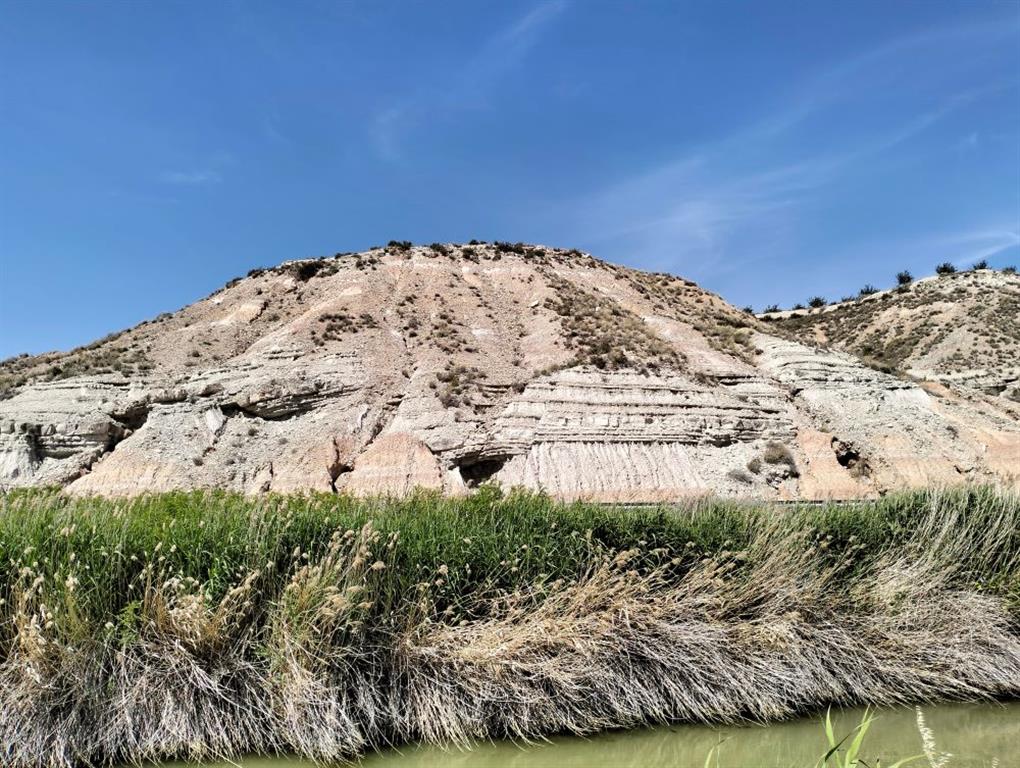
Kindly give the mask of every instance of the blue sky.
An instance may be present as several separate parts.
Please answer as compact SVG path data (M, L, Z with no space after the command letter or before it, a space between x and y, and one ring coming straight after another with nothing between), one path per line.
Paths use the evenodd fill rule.
M899 268L926 275L940 261L1020 263L1020 4L1014 1L618 2L555 0L551 2L15 2L0 0L0 356L69 348L193 301L253 267L407 239L417 242L506 239L582 248L614 262L682 274L742 305L791 304L816 294L836 298L869 283L888 285Z

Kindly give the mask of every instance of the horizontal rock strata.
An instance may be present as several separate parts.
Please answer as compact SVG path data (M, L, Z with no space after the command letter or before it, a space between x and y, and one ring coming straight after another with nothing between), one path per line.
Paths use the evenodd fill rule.
M173 489L222 488L249 493L307 490L400 495L421 487L462 494L487 481L549 492L560 497L655 502L703 492L788 499L870 496L895 488L977 481L1020 482L1020 420L1001 400L946 381L926 382L880 372L852 357L780 337L764 323L684 280L613 266L576 252L509 244L419 247L397 246L257 271L193 305L72 353L8 360L0 368L7 396L0 401L0 487L63 485L73 492L121 495Z

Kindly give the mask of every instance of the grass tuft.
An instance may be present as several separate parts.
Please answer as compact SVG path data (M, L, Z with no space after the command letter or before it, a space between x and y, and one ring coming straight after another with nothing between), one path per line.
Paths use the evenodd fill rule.
M779 719L832 704L885 704L1020 695L1020 499L992 488L920 492L842 506L769 507L700 499L677 507L626 509L556 503L542 496L483 488L476 496L452 500L423 492L404 501L321 495L248 497L222 493L179 493L112 501L34 490L0 496L0 756L11 767L93 765L173 758L207 759L287 750L325 762L352 758L374 746L411 740L452 743L495 737L529 738L683 720L714 722Z

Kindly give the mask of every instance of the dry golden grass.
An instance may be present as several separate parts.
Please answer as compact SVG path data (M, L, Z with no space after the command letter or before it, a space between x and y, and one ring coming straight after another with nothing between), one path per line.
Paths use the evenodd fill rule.
M558 506L535 496L462 502L422 498L407 504L313 498L245 502L229 497L204 497L233 527L193 518L182 498L128 502L70 502L29 494L9 499L0 523L4 562L0 676L0 749L5 767L77 766L184 757L200 759L286 750L327 762L352 758L372 746L414 740L448 743L498 737L527 738L676 721L772 720L832 704L874 704L1020 695L1020 645L1016 603L1020 581L1020 502L1014 494L984 491L918 494L868 505L787 511L704 505L639 513L615 532L604 526L629 512ZM15 519L44 505L70 504L49 518L57 534L35 519ZM153 534L159 541L141 557L131 553L130 539ZM83 536L104 552L90 553L63 546ZM175 512L155 534L150 528L165 506Z

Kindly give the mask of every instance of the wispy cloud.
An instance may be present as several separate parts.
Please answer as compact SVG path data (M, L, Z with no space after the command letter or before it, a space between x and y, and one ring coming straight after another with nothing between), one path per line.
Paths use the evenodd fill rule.
M272 114L264 116L262 120L262 124L263 134L272 141L284 146L291 147L295 146L296 142L281 130L281 121L279 115L274 111Z
M207 169L203 170L181 171L165 171L159 174L158 179L161 183L179 185L204 185L217 184L222 181L222 176L218 171Z
M1020 248L1020 231L1016 224L993 220L981 226L965 229L936 231L919 235L860 242L847 247L834 249L833 260L842 263L851 263L872 257L884 263L917 270L916 274L931 273L936 265L947 261L959 268L966 268L983 259L992 260Z
M381 110L370 123L371 140L381 156L389 160L397 160L401 155L403 141L410 132L439 113L448 116L451 111L466 108L481 108L490 103L493 90L501 79L524 61L546 30L568 7L567 0L552 0L537 5L522 16L493 34L465 61L460 69L447 73L445 78Z
M958 147L963 150L970 150L975 148L978 146L980 137L978 131L972 131L964 137L958 142Z
M547 27L568 8L566 0L553 0L538 5L511 24L488 39L481 48L458 74L457 91L462 95L471 89L484 90L505 73L518 65L537 43Z
M951 42L966 47L1012 40L1001 25L980 24L963 30L934 30L892 42L836 64L793 89L794 96L756 122L714 142L688 149L668 164L611 184L587 199L571 201L563 215L574 222L573 238L614 257L625 258L628 251L640 254L641 262L657 268L680 268L703 277L738 269L749 262L788 255L795 250L798 224L824 190L900 146L922 136L939 122L976 101L1016 90L1017 82L985 82L973 72L953 80L955 91L946 92L939 82L918 96L917 85L941 80L942 73L929 75L930 57L940 62L949 57L942 47ZM999 251L960 245L955 256L971 263ZM871 102L877 93L886 98L901 91L905 97L888 106ZM986 248L1012 247L1008 231ZM887 87L885 72L896 71L903 82Z
M911 67L901 64L914 60L924 60L923 69L934 76L942 68L959 75L980 66L981 58L973 55L974 50L987 50L996 46L1013 46L1020 27L1020 18L1009 17L967 24L938 27L919 31L896 38L825 67L795 85L785 107L751 128L752 132L763 135L787 131L822 111L833 108L850 95L874 89L877 84L884 89L896 87L896 77L912 77ZM961 49L970 49L970 55L954 55ZM938 77L933 77L939 88L945 85ZM909 85L916 87L917 83L914 79Z
M1015 231L1005 228L992 229L960 233L944 239L940 243L951 256L963 255L952 260L956 267L968 267L981 260L991 259L1012 249L1020 247L1020 231Z
M769 232L760 235L773 243L783 240L789 215L802 195L824 183L842 159L824 158L772 168L756 173L721 174L716 153L691 157L664 168L623 182L601 192L585 206L580 221L586 238L630 246L639 251L643 260L659 267L666 267L681 254L704 269L713 266L728 252L734 238L747 228L768 220ZM759 247L767 244L759 238Z

